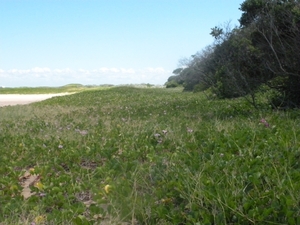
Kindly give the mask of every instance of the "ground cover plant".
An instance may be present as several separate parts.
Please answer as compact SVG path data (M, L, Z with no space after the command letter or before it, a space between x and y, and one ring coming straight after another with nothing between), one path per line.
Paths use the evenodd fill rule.
M113 86L111 85L99 85L101 86L93 85L89 85L73 84L69 84L64 86L58 87L34 87L36 88L28 87L8 88L0 88L0 94L49 94L56 93L73 92L77 92L89 90L104 89L111 87Z
M182 93L182 89L116 87L105 90L86 91L71 95L52 98L45 101L23 106L9 106L0 108L0 224L157 224L300 224L300 127L299 110L275 111L270 108L255 109L243 98L211 101L207 93ZM258 101L264 101L263 95Z

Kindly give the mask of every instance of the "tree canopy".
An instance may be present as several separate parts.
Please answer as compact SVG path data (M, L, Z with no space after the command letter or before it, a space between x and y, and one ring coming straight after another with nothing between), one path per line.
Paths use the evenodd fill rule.
M201 91L210 88L217 97L224 98L228 98L244 96L250 96L254 102L256 93L260 91L260 87L267 86L276 92L276 96L272 100L273 106L290 107L300 107L300 70L299 66L300 60L300 0L246 0L239 6L242 13L239 27L230 28L229 24L222 27L215 27L211 29L211 34L215 39L214 43L202 50L191 56L184 68L179 68L174 71L174 75L167 81L183 85L185 91Z

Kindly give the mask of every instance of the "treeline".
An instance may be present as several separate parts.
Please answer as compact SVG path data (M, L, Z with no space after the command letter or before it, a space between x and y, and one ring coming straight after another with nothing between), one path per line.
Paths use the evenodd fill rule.
M231 98L244 96L249 98L255 106L256 95L262 88L272 90L274 94L270 102L275 107L289 107L294 108L300 106L300 0L246 0L239 6L242 13L239 27L230 28L229 24L222 27L215 27L211 29L211 34L215 39L214 43L194 55L184 63L184 66L173 71L174 76L171 76L166 83L166 87L175 87L179 85L183 85L185 91L202 91L210 89L214 95L220 98Z

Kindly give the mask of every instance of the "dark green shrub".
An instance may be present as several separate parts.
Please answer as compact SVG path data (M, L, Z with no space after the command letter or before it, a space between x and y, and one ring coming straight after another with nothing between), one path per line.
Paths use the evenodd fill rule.
M175 88L179 86L179 85L175 80L171 80L173 81L168 82L164 85L166 85L166 88Z

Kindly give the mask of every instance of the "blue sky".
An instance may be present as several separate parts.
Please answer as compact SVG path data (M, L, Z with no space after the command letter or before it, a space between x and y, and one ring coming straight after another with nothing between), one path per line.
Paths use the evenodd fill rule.
M212 27L223 24L231 20L231 25L238 25L238 20L242 14L239 8L243 0L0 0L0 86L14 87L23 86L60 86L71 83L92 84L136 84L140 83L163 84L176 68L180 59L194 54L213 42L213 38L209 34Z

